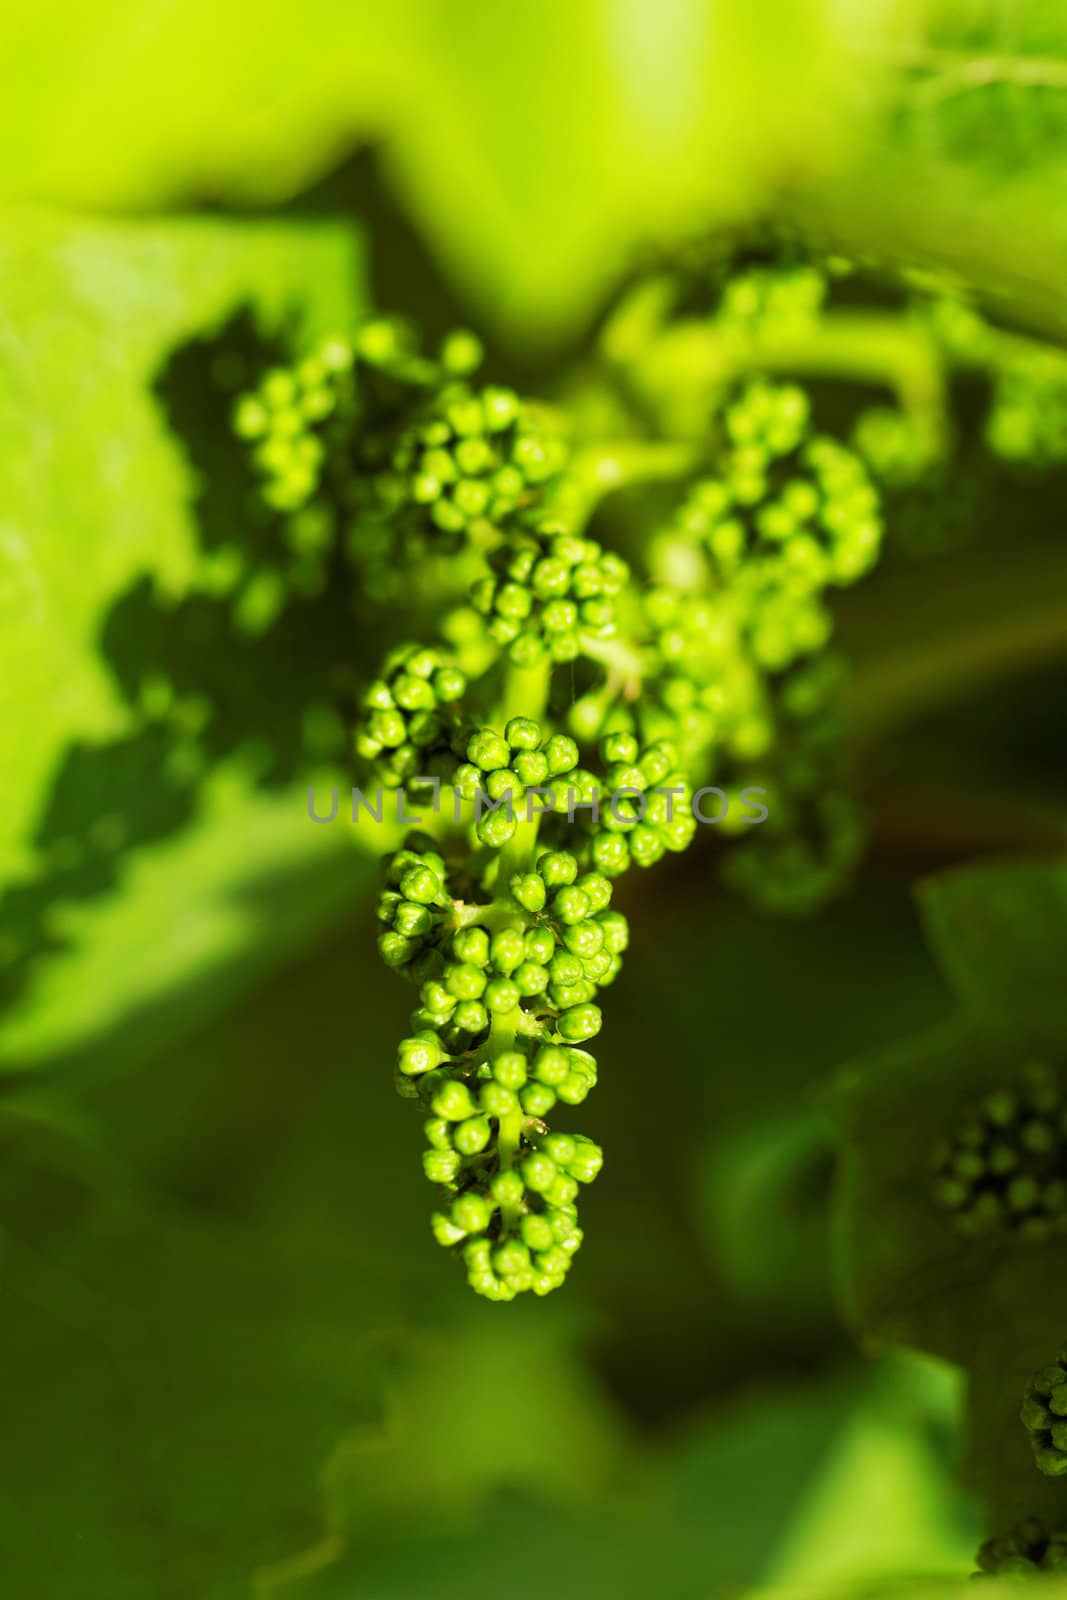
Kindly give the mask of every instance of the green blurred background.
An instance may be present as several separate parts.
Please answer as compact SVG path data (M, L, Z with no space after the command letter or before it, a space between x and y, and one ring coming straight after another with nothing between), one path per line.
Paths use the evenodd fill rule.
M873 844L850 894L806 924L760 917L718 887L715 841L625 887L634 947L607 1013L595 1129L609 1162L585 1209L586 1244L565 1293L530 1307L474 1302L428 1232L417 1123L393 1095L389 1069L409 1000L374 964L373 859L356 833L308 827L302 793L330 762L317 741L327 672L339 649L363 672L377 651L338 600L259 626L256 595L240 627L220 601L244 491L227 437L227 388L251 349L345 325L370 303L414 315L433 337L459 320L486 335L494 377L550 391L586 357L614 291L639 267L692 240L773 220L816 232L844 251L956 270L1003 319L1056 338L1067 331L1067 19L1058 0L759 0L405 0L386 5L230 0L13 0L0 26L0 1072L0 1592L14 1600L224 1600L245 1595L341 1600L604 1595L700 1600L778 1588L812 1594L967 1573L980 1519L956 1477L960 1380L918 1355L858 1349L833 1308L827 1215L833 1164L818 1089L840 1061L939 1020L948 1004L911 906L915 878L979 855L1064 847L1062 528L1067 472L1002 483L979 505L969 546L898 558L841 607Z

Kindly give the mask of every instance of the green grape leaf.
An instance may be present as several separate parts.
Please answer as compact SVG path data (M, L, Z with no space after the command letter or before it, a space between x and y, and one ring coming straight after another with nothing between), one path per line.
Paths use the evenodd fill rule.
M617 1413L576 1359L575 1330L561 1322L521 1311L504 1324L479 1312L446 1336L422 1335L412 1348L398 1350L383 1423L342 1440L326 1467L324 1480L328 1523L358 1546L390 1529L400 1538L409 1527L412 1498L419 1503L423 1535L465 1527L502 1485L564 1503L595 1502L622 1474L633 1448ZM537 1373L537 1407L531 1408L517 1373Z
M155 1572L177 1592L219 1599L241 1595L249 1568L285 1550L284 1528L314 1513L314 1466L336 1435L339 1414L373 1414L376 1398L358 1342L374 1315L343 1251L330 1256L329 1240L288 1250L241 1226L221 1231L144 1210L134 1226L85 1226L31 1261L15 1251L4 1264L5 1318L0 1343L5 1370L21 1374L4 1407L5 1490L0 1511L5 1577L12 1593L30 1597L62 1594L70 1600L132 1600L153 1590Z
M0 1118L0 1360L9 1375L1 1444L0 1561L5 1591L24 1600L137 1600L164 1592L213 1600L247 1600L252 1569L281 1559L314 1535L320 1508L318 1470L344 1432L380 1418L387 1353L400 1329L440 1320L467 1295L430 1236L417 1144L398 1106L387 1072L405 999L383 1006L373 963L352 962L352 939L340 937L189 1037L173 1036L137 1074L50 1075L7 1086ZM328 1017L341 992L362 1020L358 1038Z
M830 1095L842 1146L835 1221L837 1267L844 1309L860 1331L872 1338L909 1344L959 1363L973 1376L970 1476L990 1505L998 1530L1026 1514L1067 1507L1067 1500L1035 1470L1018 1412L1027 1375L1054 1359L1067 1331L1067 1284L1061 1271L1062 1235L1039 1241L999 1227L980 1237L963 1237L933 1198L932 1154L988 1093L1014 1083L1024 1062L1036 1056L1061 1069L1067 1059L1067 1022L1057 1001L1067 937L1067 871L1060 866L1025 865L961 869L922 885L919 900L931 946L959 1002L958 1014L940 1027L844 1069Z
M6 506L0 536L0 623L6 665L0 675L0 752L7 777L0 803L0 1053L8 1070L71 1051L195 976L205 999L224 988L223 973L243 952L293 949L352 887L352 872L331 876L328 862L357 862L349 840L307 822L303 793L284 788L302 769L301 716L323 679L312 641L325 638L321 608L291 606L269 635L252 639L234 623L234 595L219 585L220 560L254 581L265 560L246 518L241 482L227 476L229 407L248 366L286 335L313 335L349 321L360 309L361 256L356 235L340 226L189 221L105 223L34 214L10 219L0 254L0 434Z
M377 1441L365 1432L341 1445L326 1473L327 1533L300 1557L261 1570L255 1588L257 1600L351 1600L370 1593L378 1600L450 1599L490 1591L504 1570L515 1600L532 1600L543 1591L547 1560L562 1592L641 1597L652 1592L697 1596L714 1584L733 1593L766 1572L778 1534L803 1503L805 1485L828 1457L857 1400L856 1384L847 1380L783 1388L704 1419L656 1451L644 1451L587 1381L575 1346L541 1318L537 1330L457 1329L455 1350L431 1345L406 1380L391 1431ZM515 1365L515 1357L535 1356L535 1366ZM418 1526L412 1526L411 1504L419 1506Z
M460 28L444 0L412 0L373 12L312 0L296 16L276 0L266 0L250 39L247 9L233 0L196 0L136 18L117 0L14 4L0 33L3 58L20 62L0 107L0 137L9 155L0 183L5 195L108 209L180 204L190 193L259 203L287 198L329 169L356 140L378 141L393 181L454 278L502 324L528 338L571 329L640 249L752 211L775 180L797 180L835 163L865 124L839 10L825 0L766 0L757 11L738 0L711 9L704 0L540 1L536 7L503 7L489 0L467 4Z
M932 1360L896 1352L874 1365L868 1386L839 1431L832 1451L774 1554L767 1580L774 1585L793 1586L802 1594L818 1581L844 1594L873 1579L885 1583L914 1574L956 1576L970 1568L979 1539L976 1511L961 1494L941 1443L946 1431L957 1426L963 1388L956 1371Z
M295 17L276 0L265 0L251 39L245 6L197 0L142 16L116 0L16 1L5 8L0 43L9 71L0 108L4 197L115 210L183 203L190 194L257 204L285 199L326 173L357 141L379 145L392 180L457 282L506 328L527 338L572 329L638 251L781 205L849 250L870 247L900 257L926 254L1012 285L1020 309L1055 318L1067 240L1047 193L1062 181L1067 98L1067 30L1054 1L997 8L938 1L841 7L824 0L708 3L704 0L542 1L534 10L471 2L458 29L444 0L409 0L371 13L312 0Z
M523 10L482 0L466 5L461 29L445 0L409 0L371 13L312 0L295 17L276 0L263 0L253 40L243 5L196 0L140 16L117 0L15 1L0 24L2 59L12 63L0 108L0 136L8 156L0 181L3 196L112 210L183 203L190 194L257 204L285 199L322 176L357 142L376 142L395 186L456 281L508 330L529 339L572 330L639 251L780 205L845 248L971 266L978 282L1010 284L1018 310L1063 322L1058 300L1067 240L1047 194L1062 182L1067 100L1067 29L1054 2L991 8L938 1L841 7L826 0L708 3L704 0L543 1Z
M924 261L941 266L996 302L1009 319L1035 322L1062 337L1066 328L1060 287L1067 264L1067 236L1062 209L1047 202L1065 180L1064 132L1067 127L1067 24L1057 0L1026 0L994 6L970 0L924 0L920 5L891 7L861 43L859 61L869 87L884 96L885 122L860 159L828 172L799 194L785 197L786 208L817 235L838 237L846 248L905 263Z
M929 884L919 893L927 934L937 960L970 1017L1031 1037L1034 1050L1063 1040L1065 1030L1062 988L1067 918L1067 867L1038 864L1011 867L972 867Z
M241 773L222 770L205 784L197 820L174 838L138 852L125 869L120 888L99 901L53 905L49 927L62 931L65 947L43 964L35 981L0 1024L0 1045L7 1070L21 1073L61 1064L65 1070L88 1070L106 1062L109 1071L133 1065L260 983L375 887L379 878L375 851L388 847L390 828L325 829L309 825L304 793L258 794ZM325 798L328 785L320 782L316 792Z
M860 1581L832 1591L841 1600L893 1600L975 1600L975 1591L972 1579L908 1577L894 1581ZM828 1591L824 1585L810 1587L802 1584L752 1590L743 1595L743 1600L826 1600ZM1042 1574L1038 1592L1044 1600L1067 1600L1067 1582ZM1012 1583L1008 1591L1013 1594L1017 1591Z

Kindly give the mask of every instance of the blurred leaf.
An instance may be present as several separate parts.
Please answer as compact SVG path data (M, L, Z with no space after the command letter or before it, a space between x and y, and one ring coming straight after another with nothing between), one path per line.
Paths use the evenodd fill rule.
M182 203L191 194L258 202L290 196L360 140L381 139L397 184L452 273L513 331L541 338L576 324L636 251L753 210L774 182L797 183L835 163L861 138L871 98L858 90L847 46L875 20L827 0L768 0L757 10L739 0L626 0L540 0L536 6L502 7L493 0L469 0L459 25L447 0L407 0L386 10L309 0L298 17L274 0L259 8L254 29L240 0L132 12L119 0L85 0L44 8L21 1L9 10L1 40L5 59L19 62L0 112L0 135L9 158L0 181L6 194L106 208Z
M173 840L138 852L125 869L120 889L100 902L53 907L49 926L61 931L68 947L48 960L24 999L0 1025L4 1068L19 1072L50 1065L85 1067L106 1062L109 1071L133 1064L255 986L335 920L378 881L374 850L388 846L388 828L348 830L343 820L329 833L308 823L304 794L286 790L279 796L258 796L238 772L220 771L207 784L198 821Z
M973 289L992 298L1009 319L1038 323L1062 339L1067 333L1061 286L1067 263L1067 228L1062 207L1048 204L1067 178L1067 18L1058 0L917 0L894 7L861 45L855 68L866 76L888 68L885 128L860 160L784 200L792 215L818 235L837 237L845 248L903 262L924 260L948 269Z
M291 1252L245 1226L207 1226L156 1214L142 1203L136 1221L87 1222L62 1238L41 1239L39 1253L23 1237L3 1264L5 1313L0 1334L0 1361L11 1376L5 1403L0 1531L6 1589L28 1600L139 1600L147 1594L186 1594L224 1600L246 1593L245 1576L254 1563L278 1555L312 1523L315 1466L344 1423L375 1410L373 1368L356 1340L377 1315L341 1253L326 1239Z
M222 381L242 381L234 366L212 379L212 338L245 316L250 337L270 341L291 330L322 331L357 314L360 264L357 241L346 228L210 222L98 223L27 215L10 219L0 254L0 436L6 490L0 536L0 623L6 664L0 675L0 751L8 777L0 806L0 999L11 1008L2 1050L8 1067L72 1045L194 973L215 969L251 942L285 950L337 902L342 879L327 893L321 875L306 874L306 905L293 884L275 906L267 939L265 907L241 910L262 874L344 851L337 839L307 824L302 794L241 813L255 789L255 764L243 759L201 796L196 727L214 708L202 696L174 694L164 662L146 661L146 642L115 656L100 643L132 594L145 592L144 635L167 638L168 621L199 592L200 615L220 618L211 637L219 671L265 703L248 650L235 654L226 598L210 599L211 559L200 518L206 492L180 437L166 429L155 389L178 347L203 350L193 407L212 419L230 405ZM203 806L206 835L129 880L125 869L145 846L160 846L191 826ZM34 982L59 952L63 974L44 998L34 996ZM212 653L202 631L185 652L199 662ZM244 535L237 503L226 524L234 546ZM164 716L144 702L147 690L164 696ZM259 729L238 724L229 749ZM123 907L108 903L121 884L131 897Z
M948 1215L933 1204L930 1172L931 1153L985 1093L1012 1081L1027 1059L1051 1050L1053 1060L1062 1060L1067 1028L1049 977L1059 970L1067 940L1067 868L1023 866L962 869L925 883L919 899L931 946L961 1003L957 1017L932 1032L902 1042L844 1070L830 1101L842 1134L842 1170L838 1212L838 1236L842 1291L849 1314L865 1331L898 1339L966 1364L973 1360L988 1321L990 1297L1015 1305L1027 1276L1041 1275L1059 1247L1000 1237L962 1240Z
M445 1314L450 1289L467 1305L465 1287L434 1244L426 1222L428 1196L418 1168L418 1129L408 1127L388 1077L397 1019L365 989L354 1001L365 1016L354 1046L351 1013L333 1000L351 997L352 952L346 939L326 958L293 963L267 988L188 1041L177 1029L144 1073L39 1078L9 1090L0 1124L0 1361L7 1378L0 1444L0 1588L23 1600L141 1600L157 1596L247 1600L249 1572L312 1539L319 1519L318 1469L343 1433L380 1417L388 1346L381 1332Z
M846 68L845 41L828 0L765 0L758 10L736 0L627 0L543 0L535 7L502 7L489 0L465 7L461 29L448 5L425 0L420 9L418 52L410 70L421 108L399 120L387 146L392 171L445 263L512 332L539 338L574 325L632 264L636 253L752 213L775 180L800 181L838 160L844 143L861 137L865 116ZM803 85L796 73L796 60L806 61Z
M446 1600L491 1591L504 1572L514 1600L536 1600L549 1576L564 1594L607 1593L621 1600L643 1600L651 1593L669 1594L672 1600L698 1600L756 1579L766 1567L781 1527L793 1513L810 1475L824 1461L855 1392L844 1382L789 1389L772 1388L700 1423L657 1451L637 1454L620 1439L617 1459L606 1476L601 1463L591 1479L581 1477L580 1461L599 1458L606 1435L588 1401L569 1402L555 1450L537 1415L544 1392L552 1418L559 1387L555 1363L515 1367L503 1414L538 1440L545 1457L540 1484L513 1470L518 1445L507 1431L494 1433L499 1492L484 1505L474 1527L443 1537L432 1509L428 1527L421 1523L422 1496L416 1491L420 1520L392 1533L379 1518L379 1538L373 1528L374 1490L356 1509L351 1544L344 1522L302 1558L262 1573L256 1592L264 1600L363 1600L410 1600L423 1595ZM434 1455L443 1462L451 1458L461 1483L465 1478L464 1388L434 1394ZM578 1428L586 1436L579 1458L566 1461ZM411 1464L414 1485L425 1482L426 1467L416 1458ZM493 1336L508 1350L507 1333Z
M837 1600L975 1600L975 1591L971 1579L934 1578L927 1579L877 1580L869 1582L861 1581L828 1591L824 1583L809 1588L806 1583L780 1588L759 1589L746 1592L743 1600L826 1600L829 1593ZM1064 1600L1067 1595L1067 1583L1052 1577L1042 1575L1038 1592L1044 1600ZM1014 1583L1008 1579L1008 1593L1015 1594L1016 1590Z
M1053 1358L1067 1325L1067 1282L1061 1273L1062 1240L1030 1241L996 1229L984 1238L964 1239L931 1197L931 1154L987 1092L1011 1084L1024 1062L1037 1056L1062 1065L1067 1049L1060 976L1067 943L1067 868L1022 865L959 870L923 885L920 900L932 948L961 1001L958 1016L941 1029L908 1041L844 1071L831 1097L841 1130L842 1157L837 1219L841 1289L847 1312L866 1334L919 1347L962 1364L974 1375L971 1477L991 1506L997 1530L1021 1516L1064 1505L1063 1490L1036 1474L1017 1413L1027 1375Z
M1005 867L974 867L928 883L920 894L931 949L970 1016L988 1019L990 1024L1033 1037L1036 1049L1049 1037L1059 1040L1065 1027L1062 989L1064 956L1067 951L1067 866L1035 865Z
M957 1575L968 1570L979 1542L977 1519L953 1483L945 1443L957 1425L963 1386L954 1372L933 1362L899 1356L883 1360L874 1370L867 1395L840 1431L833 1453L779 1549L771 1578L784 1587L793 1583L799 1592L818 1582L841 1587L915 1576Z
M193 196L261 203L287 198L323 174L360 141L380 142L395 182L449 271L512 334L543 339L575 327L637 253L783 204L807 226L839 233L842 248L971 265L979 285L1013 292L1019 314L1055 318L1067 236L1046 194L1062 180L1067 103L1067 28L1054 0L1016 0L993 8L976 0L766 0L758 9L739 0L549 0L519 8L471 0L458 27L447 0L405 0L386 11L308 0L298 25L278 0L265 0L253 29L239 0L132 12L121 0L67 0L59 7L15 0L0 35L9 71L0 119L7 160L0 187L4 195L107 209L182 204Z
M634 1446L606 1398L599 1394L575 1358L574 1333L554 1316L517 1315L503 1322L478 1308L447 1336L427 1333L397 1351L384 1422L343 1440L326 1466L325 1486L330 1526L356 1547L411 1536L411 1505L419 1504L419 1537L468 1526L500 1487L527 1493L554 1503L595 1503L634 1466Z
M775 1305L786 1302L794 1319L806 1313L818 1322L829 1300L826 1204L832 1157L824 1121L808 1108L796 1112L765 1117L714 1132L697 1175L697 1203L713 1256L727 1281L739 1298L763 1306L766 1315L773 1315Z

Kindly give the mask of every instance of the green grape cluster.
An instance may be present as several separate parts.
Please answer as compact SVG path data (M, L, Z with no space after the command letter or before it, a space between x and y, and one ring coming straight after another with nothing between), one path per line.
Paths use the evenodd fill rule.
M1050 1477L1067 1476L1067 1345L1058 1354L1055 1363L1036 1372L1027 1385L1020 1412L1020 1418L1029 1436L1036 1464L1042 1473Z
M914 414L894 406L872 406L861 411L853 424L851 442L854 449L863 459L876 479L889 489L910 488L922 482L930 473L939 458L928 432L921 429Z
M747 780L764 790L768 817L765 825L736 842L723 867L726 880L763 909L779 914L804 913L829 898L854 869L865 839L865 821L852 789L845 733L837 706L844 673L840 657L827 652L797 666L777 683L772 701L775 721L763 760L750 767Z
M433 840L412 835L403 849L385 858L383 865L385 884L378 903L378 920L385 925L378 942L379 951L385 963L413 981L420 982L438 963L433 957L455 914L455 905L449 892L445 860L432 848Z
M659 665L648 681L652 701L676 710L682 750L710 746L716 754L718 778L729 790L755 786L767 792L768 824L732 845L723 871L729 882L770 911L804 912L828 897L848 878L865 840L861 812L853 796L838 702L842 675L829 647L832 627L825 591L857 581L877 557L883 529L877 492L856 452L813 432L807 398L796 387L753 384L725 411L726 469L719 477L699 481L655 549L660 571L687 575L688 590L679 595L669 584L645 602L655 628ZM694 554L707 564L704 584L691 577Z
M1049 1529L1040 1519L1030 1518L1018 1524L1010 1533L985 1540L977 1555L978 1571L976 1577L1036 1576L1043 1573L1067 1571L1067 1528Z
M697 825L692 808L693 790L687 775L680 768L678 753L672 741L662 738L642 746L636 734L622 729L605 735L600 744L600 758L605 765L597 816L589 824L590 837L584 851L597 871L614 878L633 865L646 868L661 860L666 853L681 853L692 843Z
M234 408L234 431L248 444L265 505L291 522L315 511L331 540L341 533L346 551L377 591L395 590L402 570L429 553L456 553L475 537L488 537L539 503L566 464L567 444L545 410L501 386L474 387L470 379L483 358L479 342L467 332L452 333L433 359L421 353L411 329L399 319L371 318L347 337L333 336L290 368L273 368Z
M744 624L748 606L734 588L689 591L661 583L644 594L641 615L648 631L650 666L631 719L644 739L669 738L674 742L685 765L694 767L707 752L717 750L723 758L751 759L764 753L773 734L763 670L748 647Z
M498 850L517 834L523 810L529 814L536 800L537 812L569 809L574 797L588 792L592 776L578 767L579 747L568 735L545 730L537 720L526 717L510 718L501 734L489 726L475 729L467 741L464 761L457 769L452 780L459 796L480 806L478 795L484 796L485 813L476 817L474 832L482 844Z
M990 399L984 422L984 445L994 460L1043 470L1067 462L1067 356L1061 349L997 328L958 292L941 291L923 308L927 321L951 368L984 375L990 387Z
M727 582L755 560L784 586L791 579L799 592L852 584L877 562L882 535L877 493L861 460L848 446L812 430L809 398L799 386L752 381L724 412L725 457L722 475L699 484L682 513L682 527L703 542L717 571Z
M1011 463L1045 468L1067 462L1067 357L1058 352L1038 348L1024 356L1016 355L996 371L991 404L986 422L986 440L992 455Z
M432 1228L479 1292L497 1301L557 1287L581 1242L576 1195L603 1162L591 1139L547 1124L582 1104L597 1080L602 995L618 974L629 933L611 898L617 878L687 849L704 821L731 840L737 881L781 909L809 905L834 886L855 854L857 826L845 807L827 592L857 582L877 559L882 531L878 497L859 454L813 427L808 395L795 385L755 380L729 394L711 432L717 459L687 473L652 549L648 584L588 532L601 474L583 477L552 414L503 388L473 385L481 351L470 335L455 335L430 359L401 322L372 318L347 339L330 340L293 368L270 372L236 410L268 503L282 519L319 515L361 567L361 593L434 576L445 596L442 632L449 644L405 643L390 651L363 696L353 746L383 787L419 809L419 829L387 861L379 910L381 959L418 990L408 1036L399 1044L394 1083L424 1113L426 1176L442 1190ZM717 316L743 338L785 337L818 319L826 285L821 275L798 269L781 281L758 269L728 286ZM769 800L765 808L744 801L752 784Z
M507 388L489 387L476 392L467 384L446 386L434 395L422 412L398 438L378 489L393 511L412 515L419 528L440 543L448 541L457 549L475 526L485 524L497 529L534 502L544 486L561 472L566 460L566 444L544 426L540 413Z
M582 634L597 639L611 638L616 629L615 599L630 581L629 568L619 556L602 548L596 541L571 535L563 523L542 518L498 546L488 557L489 572L472 586L469 598L474 610L484 619L491 641L507 648L509 659L519 667L533 667L546 658L559 662L574 660L580 654Z
M396 1079L402 1095L419 1100L426 1112L424 1171L447 1195L447 1206L433 1214L437 1241L462 1255L472 1287L493 1300L506 1300L527 1289L542 1295L561 1284L582 1238L575 1202L580 1184L592 1181L603 1163L600 1148L585 1136L550 1132L543 1119L558 1105L579 1106L597 1081L597 1060L583 1045L600 1031L601 1013L593 997L617 975L628 939L627 920L610 906L612 885L599 873L581 873L573 854L542 850L529 870L516 871L481 901L452 894L449 866L426 838L416 836L388 860L379 916L387 926L378 943L385 962L419 986L419 1005L411 1017L413 1033L399 1045ZM487 892L483 882L466 886L465 894Z
M791 266L758 266L731 274L723 286L716 314L717 324L754 340L769 337L782 341L802 340L810 334L822 311L828 292L827 275L812 263L798 263Z
M456 762L455 747L462 728L457 708L468 686L465 675L439 650L414 644L398 646L384 661L381 676L365 690L362 703L364 714L356 740L357 754L373 762L378 779L388 787L399 788L416 775L450 777Z
M356 464L378 472L389 455L384 434L400 419L406 420L436 383L470 369L467 361L480 359L478 348L446 347L438 365L419 355L410 329L398 319L368 318L350 337L332 335L290 368L276 367L268 371L255 389L240 398L234 412L234 431L251 446L252 461L261 476L261 494L268 505L278 512L291 513L310 503L322 485L343 432Z
M990 1093L934 1153L934 1197L947 1210L960 1231L972 1236L1006 1228L1037 1241L1067 1230L1067 1107L1060 1078L1049 1065L1037 1062L1026 1065L1016 1084Z

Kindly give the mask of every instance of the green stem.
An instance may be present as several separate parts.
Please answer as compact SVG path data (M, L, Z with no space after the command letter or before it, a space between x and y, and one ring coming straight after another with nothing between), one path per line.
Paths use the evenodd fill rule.
M582 645L583 653L591 659L598 661L626 683L639 682L644 675L644 665L637 649L623 638L599 639L583 636Z
M551 669L551 662L545 661L536 666L524 668L508 665L500 707L500 720L502 724L514 717L524 716L536 720L542 718L547 703Z
M708 456L705 440L645 440L637 438L624 438L588 446L577 453L572 464L572 476L581 489L576 508L579 520L584 524L602 499L611 493L642 484L683 478L698 469Z
M501 704L500 721L503 726L513 717L523 716L538 721L543 717L547 703L552 663L546 661L533 668L508 667ZM541 815L528 809L520 816L514 836L502 849L499 856L495 881L496 891L493 906L494 911L514 907L506 888L513 874L526 870L535 848Z
M841 311L825 314L800 336L783 335L774 331L758 336L725 329L708 320L684 320L668 328L634 360L629 373L637 387L647 395L672 432L691 439L706 432L708 411L719 391L751 371L785 372L888 385L933 445L942 439L946 424L945 377L941 353L931 333L919 322L896 313Z
M502 1173L514 1166L520 1153L525 1115L520 1107L514 1112L499 1118L496 1149L499 1169ZM513 1049L521 1025L523 1013L520 1005L512 1011L495 1016L486 1049L491 1059L506 1051ZM522 1206L504 1205L501 1209L503 1227L506 1232L518 1219Z
M497 926L522 925L524 915L511 897L508 888L512 875L527 871L535 856L540 814L527 811L519 822L514 836L499 854L492 905L488 917ZM551 664L547 661L535 668L508 667L501 707L501 722L514 716L527 716L539 721L544 716L550 684ZM499 1119L497 1146L499 1169L504 1172L514 1165L520 1150L525 1117L520 1109ZM486 1048L490 1058L513 1048L525 1015L520 1005L509 1012L495 1015ZM504 1207L501 1215L505 1231L517 1221L518 1208Z

